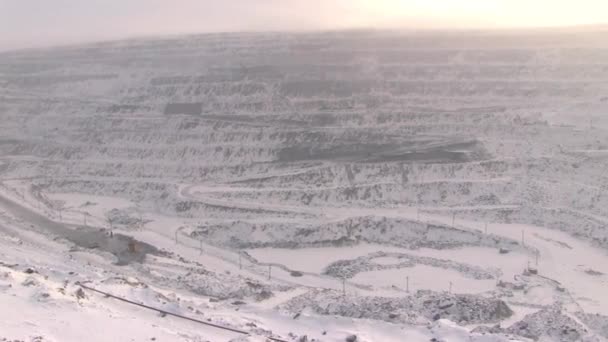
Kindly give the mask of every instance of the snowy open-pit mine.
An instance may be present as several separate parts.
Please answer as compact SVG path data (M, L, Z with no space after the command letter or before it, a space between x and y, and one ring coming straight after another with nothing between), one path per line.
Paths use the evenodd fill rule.
M315 341L342 342L355 336L357 342L450 341L605 341L608 337L608 168L607 149L608 33L599 29L573 33L547 31L503 33L422 34L372 31L296 33L214 34L102 43L0 53L0 306L20 309L0 311L0 339L55 341L155 340L160 341ZM108 335L98 336L85 329L93 323Z

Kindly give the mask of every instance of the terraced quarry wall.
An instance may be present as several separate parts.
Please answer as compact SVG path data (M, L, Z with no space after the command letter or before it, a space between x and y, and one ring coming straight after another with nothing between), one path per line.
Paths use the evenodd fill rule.
M519 220L539 223L539 216L523 214L534 210L566 208L594 215L607 215L608 201L602 194L608 183L606 158L580 151L608 149L606 131L593 128L593 121L607 108L608 44L602 33L539 33L520 36L515 33L471 34L460 37L425 36L379 32L350 33L207 35L159 40L146 40L5 53L0 55L0 153L2 178L30 177L46 191L86 193L124 197L151 206L166 214L221 220L227 229L238 220L302 219L310 229L320 229L329 218L314 208L394 208L400 206L448 207L523 206ZM554 114L581 113L580 107L593 108L578 127L557 125L548 119ZM179 193L182 185L213 184L197 192ZM312 208L303 214L299 208Z

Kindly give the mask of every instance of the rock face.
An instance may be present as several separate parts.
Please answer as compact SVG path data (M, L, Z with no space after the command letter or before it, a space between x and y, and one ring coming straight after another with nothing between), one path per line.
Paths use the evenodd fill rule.
M535 340L539 340L542 337L548 337L554 341L561 341L568 342L581 341L588 333L587 329L570 317L566 315L558 308L548 308L527 316L521 321L508 328L506 332Z
M383 320L392 322L411 323L429 322L441 319L446 319L463 324L478 324L498 322L507 318L513 314L512 310L502 300L484 298L479 296L467 295L453 295L442 293L418 292L412 296L399 298L363 297L344 297L337 293L330 291L314 291L304 295L294 298L280 307L291 312L300 312L307 308L319 314L326 315L338 315L347 317Z
M582 322L594 331L599 335L605 338L608 338L608 316L597 314L585 314L580 312L577 314L577 318L581 319Z
M530 339L535 341L544 340L567 342L582 341L601 341L601 336L606 332L601 330L606 321L597 316L580 314L581 318L594 329L591 331L585 326L571 316L558 306L553 306L541 310L533 314L527 315L521 320L506 329L496 326L491 328L485 327L479 327L473 330L473 332L480 333L505 333Z

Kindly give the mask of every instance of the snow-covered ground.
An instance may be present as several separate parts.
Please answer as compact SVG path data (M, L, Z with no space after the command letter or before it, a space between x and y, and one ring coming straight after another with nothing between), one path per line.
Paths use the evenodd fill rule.
M359 244L355 246L348 246L339 248L331 247L304 248L298 249L263 248L247 250L247 252L257 259L258 261L271 263L276 261L280 261L284 265L294 270L316 273L321 274L326 266L336 261L356 258L380 251L391 252L404 252L405 249L387 246L367 244Z
M475 341L506 341L506 338L474 335L448 321L439 321L428 327L410 327L365 320L334 318L320 320L313 315L306 315L296 320L272 310L274 306L306 292L305 288L287 290L261 302L239 307L224 301L214 301L212 297L193 295L177 283L155 283L149 280L157 276L165 277L184 268L185 260L195 260L211 269L223 262L222 271L239 273L239 269L218 257L204 253L200 256L198 251L160 236L148 242L156 242L164 238L167 244L157 243L158 248L170 244L173 252L181 256L179 260L172 257L149 257L143 267L117 267L103 254L91 254L85 250L50 240L45 235L28 230L25 217L3 216L1 231L0 297L8 310L2 310L0 317L3 326L2 337L10 339L37 339L44 341L75 341L85 339L93 341L120 340L132 340L237 341L239 335L170 316L163 317L155 312L117 301L87 290L82 291L81 283L130 300L175 313L249 332L245 340L260 341L271 332L280 336L315 336L326 341L343 341L345 337L355 334L363 341L401 341L405 338L430 339L436 336L458 340L471 338ZM246 266L239 276L255 281L257 277ZM154 234L142 232L136 235ZM104 333L99 333L102 326Z
M455 271L422 265L418 265L409 269L393 270L381 270L358 273L352 280L354 282L377 287L387 287L396 286L404 288L408 285L405 278L409 278L409 287L410 291L415 291L419 289L442 292L441 291L450 291L450 282L452 286L451 290L460 293L481 293L494 289L496 280L477 280L467 278ZM441 277L437 278L440 273Z
M268 341L345 341L354 334L357 342L426 341L604 341L608 336L608 163L607 32L554 33L550 30L529 36L524 32L451 35L372 32L207 35L104 43L53 49L0 53L0 308L0 341ZM139 307L95 292L82 285L172 313L243 331L233 332Z

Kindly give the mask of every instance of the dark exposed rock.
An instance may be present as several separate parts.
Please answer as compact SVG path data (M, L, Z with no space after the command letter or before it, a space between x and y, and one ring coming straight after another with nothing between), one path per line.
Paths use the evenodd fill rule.
M290 274L292 277L302 277L303 275L303 273L298 271L291 271Z
M85 299L86 297L86 295L83 289L81 288L79 288L75 293L76 298L81 299Z
M506 332L527 338L537 340L544 336L553 341L568 342L580 341L583 336L587 333L586 329L573 319L563 313L561 307L555 306L526 316L520 321L507 328Z
M413 323L422 319L432 320L447 319L465 324L473 324L496 323L513 315L511 309L502 300L471 295L451 295L444 293L438 293L419 291L412 295L402 298L354 297L345 302L339 291L312 291L292 299L281 306L292 312L300 312L305 309L311 309L318 314L327 315L337 315L347 317L373 319L405 323Z

